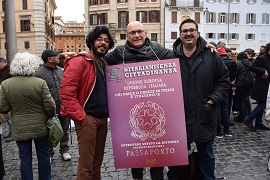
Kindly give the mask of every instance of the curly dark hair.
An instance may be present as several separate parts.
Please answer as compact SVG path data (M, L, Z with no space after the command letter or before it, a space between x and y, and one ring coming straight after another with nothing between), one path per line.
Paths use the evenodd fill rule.
M86 38L86 42L87 46L89 49L90 51L91 49L94 45L94 41L98 38L99 38L100 34L107 34L108 36L109 42L110 40L109 45L109 49L112 49L114 46L114 41L112 36L110 32L108 27L106 26L97 26L92 30L90 31Z

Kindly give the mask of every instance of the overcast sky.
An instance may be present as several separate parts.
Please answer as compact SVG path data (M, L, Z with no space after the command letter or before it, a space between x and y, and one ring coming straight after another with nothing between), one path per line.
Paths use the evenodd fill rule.
M57 8L55 11L55 16L62 16L62 18L64 22L68 21L72 21L76 20L78 22L83 22L84 20L84 15L83 17L84 11L84 0L55 0Z

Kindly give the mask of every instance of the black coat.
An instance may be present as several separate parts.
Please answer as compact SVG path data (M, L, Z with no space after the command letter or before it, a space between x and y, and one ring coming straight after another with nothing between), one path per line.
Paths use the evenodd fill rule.
M205 48L206 42L203 38L199 37L197 43L197 49L194 56L194 61L190 71L183 59L184 56L182 48L182 43L179 37L176 41L173 46L175 54L179 57L180 61L184 101L186 123L187 129L187 133L188 143L194 142L199 143L208 141L214 138L216 134L217 122L216 113L217 115L216 104L217 104L222 102L227 94L230 87L230 79L228 71L221 57L216 53L212 53L209 49ZM210 105L205 103L211 98L215 103L214 105Z
M110 65L120 64L124 62L125 64L129 63L142 62L151 60L175 58L173 51L161 46L158 42L150 41L147 37L143 46L143 47L139 49L132 47L128 41L126 41L125 45L121 45L117 46L114 50L107 54L103 59Z
M256 73L256 79L252 92L251 98L258 101L266 101L268 89L270 78L270 57L269 53L265 53L261 56L257 57L255 61L252 64L250 68L251 70L252 71ZM260 77L265 74L265 69L268 73L268 77L265 79Z

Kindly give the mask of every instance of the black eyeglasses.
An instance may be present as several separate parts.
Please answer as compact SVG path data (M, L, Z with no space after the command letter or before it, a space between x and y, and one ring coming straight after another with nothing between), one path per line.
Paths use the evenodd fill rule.
M96 39L97 41L102 42L104 41L106 43L110 43L110 40L106 38L105 38L100 37Z
M144 31L145 30L138 30L136 31L131 31L126 34L132 35L136 35L137 32L140 36Z
M196 34L194 33L198 30L194 28L189 28L191 29L184 29L180 31L180 33L184 34L188 34L186 33L190 32L190 34Z

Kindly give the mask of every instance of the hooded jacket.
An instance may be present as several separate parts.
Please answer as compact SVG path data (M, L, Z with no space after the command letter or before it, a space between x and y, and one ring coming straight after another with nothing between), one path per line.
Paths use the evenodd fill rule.
M87 52L83 52L78 54L75 58L65 60L65 65L64 74L61 85L60 90L60 97L62 104L61 110L61 114L79 123L83 123L86 119L86 113L84 110L85 105L91 94L94 88L96 81L96 70L93 58Z
M217 53L213 53L208 49L206 47L206 42L203 38L199 37L197 41L197 49L194 55L194 62L189 70L187 64L184 59L183 47L180 37L175 41L173 45L173 50L177 57L179 57L180 63L184 101L186 123L187 129L187 137L188 143L194 142L196 143L200 143L208 141L214 138L216 134L217 123L216 116L217 112L216 108L216 104L221 103L225 98L228 92L230 85L230 80L228 71L221 57ZM208 104L206 102L211 99L216 103L214 105Z

